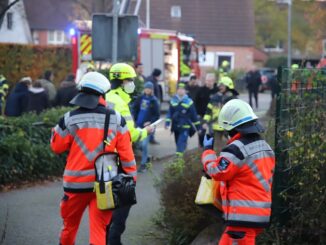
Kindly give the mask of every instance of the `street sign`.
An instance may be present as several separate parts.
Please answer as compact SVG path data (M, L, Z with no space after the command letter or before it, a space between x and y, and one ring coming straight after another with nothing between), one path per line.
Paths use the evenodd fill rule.
M93 60L104 61L112 61L113 30L113 14L93 14L92 29L92 56ZM128 15L123 15L118 17L118 44L117 61L135 61L137 57L138 27L138 16Z

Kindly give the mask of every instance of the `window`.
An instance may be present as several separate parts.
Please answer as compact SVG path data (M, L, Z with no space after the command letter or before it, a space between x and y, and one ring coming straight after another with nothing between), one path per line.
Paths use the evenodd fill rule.
M39 35L37 31L33 31L32 33L33 39L34 44L39 44Z
M277 41L275 45L273 44L272 46L271 44L265 45L264 50L266 52L283 52L284 50L284 45L282 40L278 40L280 41Z
M55 31L48 31L48 42L49 44L53 44L56 45L69 43L69 39L67 39L65 33L62 31L57 30Z
M12 30L13 28L13 13L9 12L7 14L7 28L8 30Z
M216 54L216 58L215 67L217 70L220 66L221 67L223 61L228 61L230 65L230 67L231 71L234 67L234 53L230 52L217 52Z
M55 31L49 31L48 34L48 42L50 43L54 43L55 41Z
M57 41L59 42L63 42L63 32L62 31L58 31L56 32L57 36Z
M175 6L171 6L171 17L174 18L181 18L181 7L177 5L173 5Z

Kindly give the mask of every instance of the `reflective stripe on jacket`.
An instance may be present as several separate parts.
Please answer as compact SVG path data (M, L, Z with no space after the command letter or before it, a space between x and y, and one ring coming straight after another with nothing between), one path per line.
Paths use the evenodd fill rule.
M222 151L218 157L213 150L206 150L202 156L202 161L205 170L212 178L221 182L220 190L222 198L222 207L227 225L232 226L267 227L270 221L271 209L271 199L272 191L271 191L275 161L274 153L270 146L257 134L244 136L238 134L229 141L227 146Z
M209 103L207 107L206 112L204 118L203 118L205 122L212 125L212 129L215 131L224 131L224 130L218 123L218 117L221 109L221 105L214 105L211 103Z
M106 99L108 103L109 108L113 109L117 111L125 118L127 125L128 129L130 132L132 142L134 142L141 141L147 137L147 130L145 129L137 128L135 127L135 123L130 111L129 104L131 100L129 95L125 92L124 93L123 89L120 87L116 89L112 89L109 93L106 94Z
M95 178L94 160L99 154L103 152L103 142L105 115L106 110L104 98L97 108L91 110L83 108L79 108L70 112L66 113L64 117L60 119L59 124L52 130L51 145L52 150L58 154L69 151L63 178L63 186L65 191L70 192L92 192L94 184ZM105 152L117 152L119 155L123 171L136 179L136 164L130 141L130 135L124 119L116 112L110 111L110 121Z

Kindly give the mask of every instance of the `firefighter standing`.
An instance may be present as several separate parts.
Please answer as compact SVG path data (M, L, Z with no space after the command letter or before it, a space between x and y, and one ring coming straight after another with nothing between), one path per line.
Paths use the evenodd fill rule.
M9 87L7 83L7 81L5 77L1 74L0 75L0 117L3 113L3 109L5 104L5 100L8 93Z
M68 151L67 161L63 177L64 196L60 206L63 223L60 239L60 245L71 245L75 244L75 239L79 225L84 211L88 207L89 211L90 233L89 243L93 245L105 245L107 227L111 219L112 211L102 211L97 208L96 195L93 191L95 178L94 159L102 152L103 146L104 124L107 111L104 95L110 88L110 84L107 78L101 74L96 72L89 72L83 76L80 82L80 91L70 102L79 108L65 114L60 120L58 124L53 130L53 134L51 138L51 147L54 152L58 154ZM118 152L121 161L122 169L128 174L136 177L136 165L130 141L130 135L127 129L125 120L121 117L119 113L110 110L110 116L109 133L112 137L110 143L106 145L105 152Z
M125 118L127 126L130 132L131 137L131 141L136 142L144 140L148 135L148 134L153 132L153 127L149 126L142 129L140 128L136 128L133 118L130 111L129 104L131 100L130 95L134 92L135 88L134 80L136 76L134 68L127 64L123 63L118 63L113 65L110 69L109 73L109 77L112 87L109 93L107 93L106 97L109 107L117 111ZM125 225L131 206L125 206L114 211L110 228L108 241L110 245L117 245L121 244L121 236L125 229ZM131 142L129 142L130 147L131 146Z
M214 149L219 150L223 143L222 141L225 134L224 129L219 125L218 121L218 117L221 109L224 104L228 101L237 97L239 93L234 89L234 84L231 78L225 76L220 79L218 86L220 90L216 94L212 95L210 101L207 106L206 112L204 118L204 122L203 127L206 131L208 133L216 138L215 142Z
M228 75L230 71L230 65L229 61L225 60L221 63L221 65L219 69L219 73L220 77L227 76L228 76Z
M257 235L261 233L263 229L269 225L271 212L271 192L275 162L274 152L264 139L261 138L259 133L263 132L263 127L258 123L257 118L249 104L239 99L233 99L225 104L222 108L219 117L219 123L228 133L231 138L228 142L226 147L222 150L219 156L212 150L213 144L213 139L206 135L204 141L205 150L202 155L202 162L205 170L214 180L221 181L220 191L222 198L222 206L225 220L227 226L219 242L220 245L238 244L251 245L255 244L255 239Z

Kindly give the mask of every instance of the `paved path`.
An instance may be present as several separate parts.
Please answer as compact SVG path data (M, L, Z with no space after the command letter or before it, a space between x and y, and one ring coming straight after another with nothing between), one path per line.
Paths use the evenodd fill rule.
M5 193L0 193L0 245L37 245L58 244L58 236L62 222L59 215L59 203L62 196L62 188L61 181L56 181L32 187L16 190ZM158 212L159 206L159 196L154 187L154 175L159 177L163 167L163 161L155 161L152 173L148 172L144 174L139 175L137 186L137 190L138 204L132 208L123 240L124 244L129 245L139 245L156 244L150 239L153 228L151 221L152 217ZM156 138L162 143L159 145L150 146L150 154L156 158L160 158L173 155L175 151L175 145L173 139L169 131L163 130L162 125L158 128ZM78 245L88 244L88 229L87 222L89 217L85 214L80 227L76 243ZM260 94L261 106L257 114L262 115L269 107L270 94ZM197 147L197 137L192 137L189 143L189 149ZM248 96L245 95L240 97L246 100ZM4 230L5 232L4 241L2 238Z

